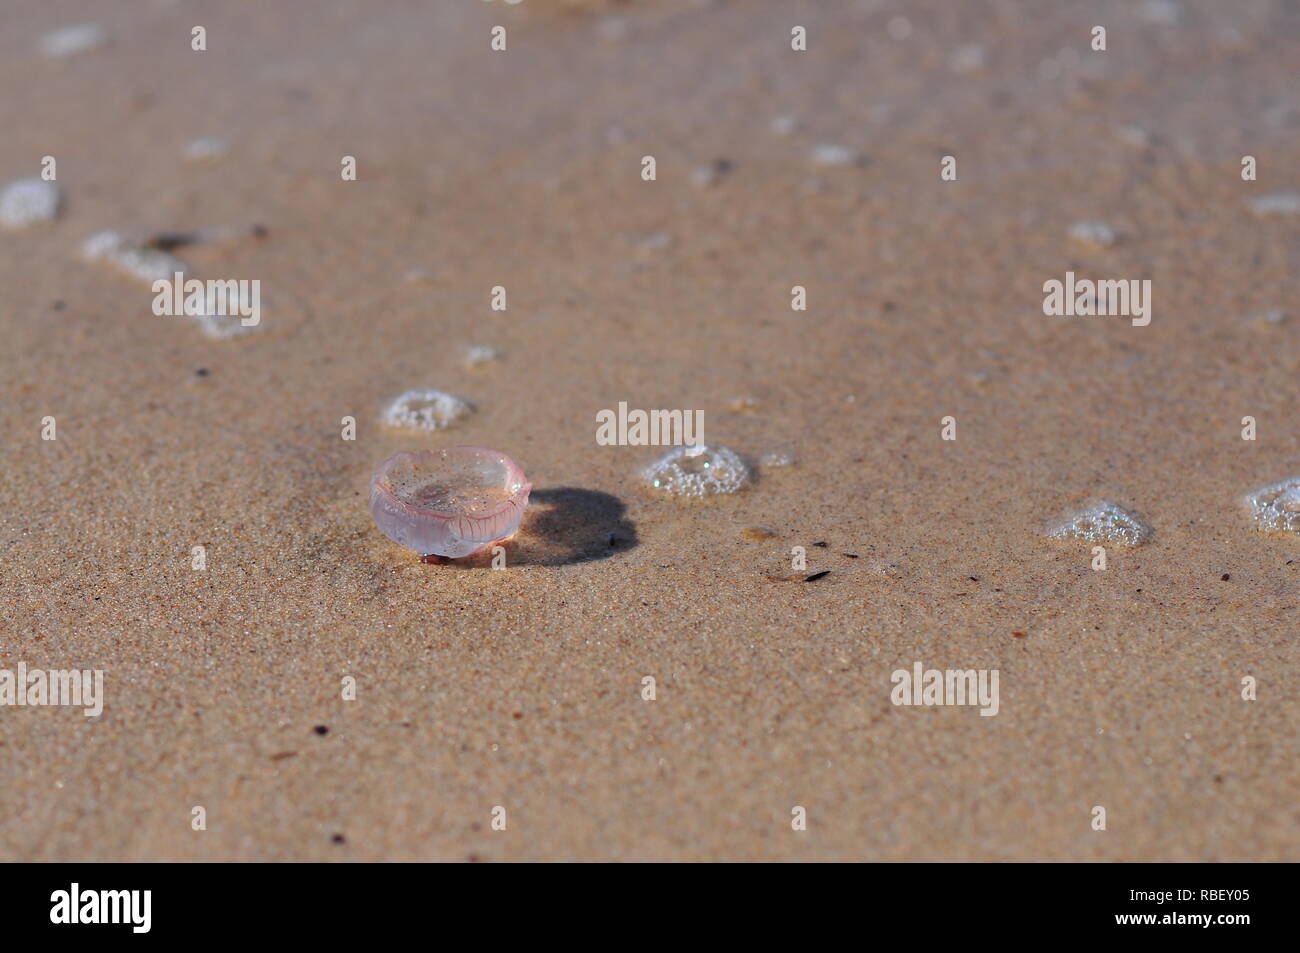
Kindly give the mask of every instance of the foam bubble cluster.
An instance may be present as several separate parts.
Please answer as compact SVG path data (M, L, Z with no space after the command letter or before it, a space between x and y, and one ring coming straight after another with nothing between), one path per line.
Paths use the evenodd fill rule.
M1078 539L1100 544L1135 546L1146 542L1152 535L1153 529L1138 516L1113 502L1102 500L1074 513L1067 515L1049 528L1048 535L1055 539Z
M759 462L761 466L766 468L791 466L796 463L796 459L792 452L783 450L779 450L766 453L760 458Z
M668 496L698 498L714 495L735 493L744 488L750 481L749 469L739 455L730 449L719 445L679 446L643 471L643 478L651 488Z
M54 220L58 214L61 202L60 188L53 182L34 177L16 180L7 185L0 193L0 224L7 228L21 228L38 222Z
M1247 495L1246 501L1260 531L1279 531L1300 532L1300 475L1256 489Z
M468 416L475 409L466 401L436 389L411 389L396 397L382 415L382 421L389 426L431 431L445 428Z
M220 291L213 285L208 285L205 290L203 308L197 311L186 310L186 315L195 320L202 332L210 338L222 340L256 332L263 327L260 319L261 301L253 299L248 288L243 283L235 282L228 291ZM244 312L253 313L255 303L258 320L257 324L244 324Z
M106 262L133 277L151 284L158 280L173 280L176 273L186 274L189 270L188 265L180 259L160 249L149 247L116 231L106 230L94 234L83 243L82 252L89 260Z

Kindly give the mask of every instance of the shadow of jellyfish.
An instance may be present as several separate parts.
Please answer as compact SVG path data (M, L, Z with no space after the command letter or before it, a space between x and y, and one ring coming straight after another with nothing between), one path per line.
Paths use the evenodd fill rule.
M616 497L603 492L573 487L533 490L530 496L529 505L517 535L504 546L507 567L531 565L555 566L605 559L637 546L638 542L635 525L625 517L627 506ZM493 555L490 551L456 562L459 566L474 567L491 566Z

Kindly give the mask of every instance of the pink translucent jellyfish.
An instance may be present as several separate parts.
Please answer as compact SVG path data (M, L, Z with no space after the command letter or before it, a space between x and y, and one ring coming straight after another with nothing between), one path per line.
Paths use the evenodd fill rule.
M472 555L512 536L519 527L532 488L518 464L502 452L480 447L458 446L449 448L398 453L381 464L371 480L369 508L378 528L390 539L426 557L458 558Z

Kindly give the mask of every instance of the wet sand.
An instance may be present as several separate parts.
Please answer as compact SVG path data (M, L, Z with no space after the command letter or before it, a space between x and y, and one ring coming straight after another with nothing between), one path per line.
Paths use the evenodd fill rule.
M39 174L41 156L56 156L64 209L56 222L0 233L0 668L104 669L105 712L0 707L0 860L1300 860L1296 748L1300 538L1256 532L1239 499L1251 487L1300 474L1296 419L1298 215L1256 213L1252 198L1299 190L1298 14L1285 2L1147 4L636 2L571 12L536 3L131 4L10 0L0 18L0 182ZM396 451L459 444L493 446L521 463L535 491L503 572L484 559L428 566L378 533L365 506L370 473ZM81 242L102 229L152 232L258 224L265 233L175 249L199 277L259 278L266 302L258 333L214 341L185 319L154 316L149 286L82 257ZM624 401L634 408L703 408L707 436L748 458L790 451L794 466L765 468L743 492L697 502L654 497L637 476L662 450L596 444L596 413ZM1152 319L1044 316L1042 283L1065 274L1152 280ZM925 667L1000 670L1000 712L892 706L890 672ZM1139 514L1154 535L1092 571L1090 547L1045 537L1064 508L1099 495ZM442 388L478 408L455 426L429 434L381 426L386 402L412 387ZM88 20L106 28L103 47L58 59L40 53L47 31ZM819 143L849 146L863 162L840 167L812 161ZM1070 237L1074 224L1101 221L1118 236L1107 248ZM226 154L195 162L185 146L207 136L228 141ZM464 349L484 344L501 358L468 368ZM1107 52L1088 50L1093 24L1108 25ZM807 551L809 583L790 567L794 546ZM794 23L808 27L809 51L790 51ZM508 27L507 52L487 48L496 23ZM193 24L206 26L208 51L189 49ZM489 309L494 285L508 288L508 311ZM957 157L957 181L940 181L942 156ZM1244 154L1258 158L1258 181L1241 181ZM357 181L341 181L342 156L357 157ZM794 284L807 287L807 311L790 310ZM725 159L710 186L691 173ZM792 807L807 809L807 831L791 830Z

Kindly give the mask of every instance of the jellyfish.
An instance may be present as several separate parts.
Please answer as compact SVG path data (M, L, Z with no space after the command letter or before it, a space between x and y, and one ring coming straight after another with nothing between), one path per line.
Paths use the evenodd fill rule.
M370 484L369 509L376 524L386 537L427 557L459 558L473 555L513 536L520 524L532 486L517 463L504 453L483 447L459 446L442 449L401 452L380 464Z

